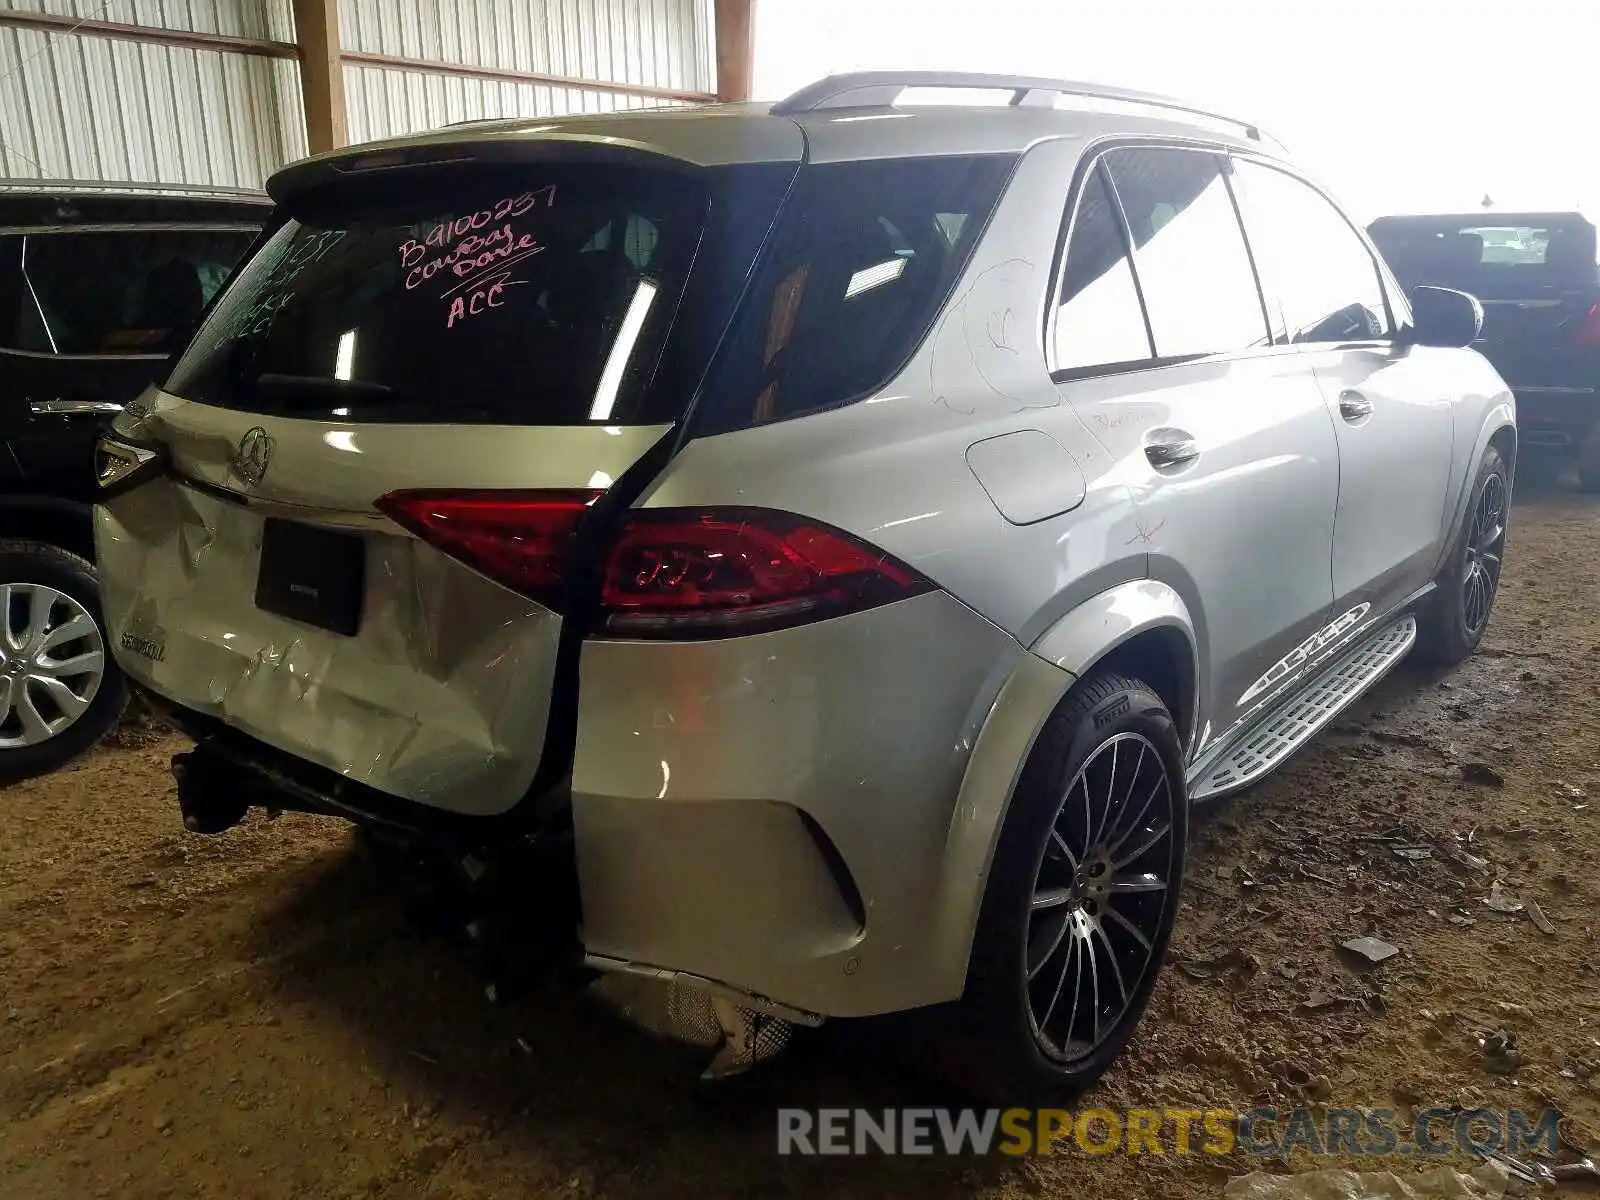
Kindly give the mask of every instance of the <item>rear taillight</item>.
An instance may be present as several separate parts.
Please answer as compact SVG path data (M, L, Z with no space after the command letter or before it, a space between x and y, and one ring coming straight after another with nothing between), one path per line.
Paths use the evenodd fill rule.
M559 603L566 581L574 534L583 516L601 492L587 489L567 491L400 491L383 496L374 503L379 510L424 541L504 585L549 605Z
M1593 304L1583 319L1579 324L1573 339L1574 344L1590 347L1600 346L1600 303Z
M604 571L601 631L621 637L706 638L766 631L870 608L932 590L933 583L879 550L833 528L789 514L761 509L633 511L611 551Z

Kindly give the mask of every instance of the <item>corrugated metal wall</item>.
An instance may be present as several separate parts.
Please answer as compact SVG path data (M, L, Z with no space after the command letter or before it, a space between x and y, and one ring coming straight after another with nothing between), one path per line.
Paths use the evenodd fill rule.
M255 187L280 164L306 153L296 63L287 60L0 26L0 177L161 181ZM0 8L277 40L294 38L288 0L13 0L0 0Z
M707 93L715 91L712 0L380 0L341 0L341 40L346 50ZM489 79L453 77L350 63L344 68L350 140L365 141L464 120L506 116L553 115L672 104L661 99Z
M294 40L291 0L109 0L0 0L0 10L31 11L83 19L94 19L174 30L191 31L290 42Z
M281 164L307 153L297 65L293 60L0 25L0 178L59 178L175 182L256 187ZM342 49L444 63L608 81L690 92L715 91L713 0L340 0ZM349 140L359 142L470 119L656 106L673 101L599 91L345 63ZM1 9L281 42L294 41L292 0L0 0Z

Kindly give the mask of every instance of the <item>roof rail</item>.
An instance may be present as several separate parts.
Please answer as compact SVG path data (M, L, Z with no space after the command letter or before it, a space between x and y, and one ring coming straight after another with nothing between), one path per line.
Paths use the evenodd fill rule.
M1153 93L1090 83L1045 78L982 73L901 71L844 73L828 77L799 90L770 109L775 115L792 115L826 108L892 106L903 91L913 88L1011 91L1011 106L1050 105L1057 96L1068 95L1142 104L1214 119L1241 127L1250 139L1260 141L1265 137L1257 125L1177 99Z
M22 190L44 192L141 192L196 195L220 198L265 199L263 190L228 186L146 181L84 180L53 179L22 177L18 178L0 178L0 190Z

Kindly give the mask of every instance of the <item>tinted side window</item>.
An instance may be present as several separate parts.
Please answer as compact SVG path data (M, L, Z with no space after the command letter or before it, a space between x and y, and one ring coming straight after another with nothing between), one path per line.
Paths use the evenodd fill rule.
M1279 342L1311 343L1378 339L1393 334L1376 261L1346 218L1314 188L1284 172L1255 163L1240 162L1237 167L1245 198L1246 226L1269 296L1275 298L1279 311L1274 318L1274 339Z
M29 234L18 238L24 296L20 312L0 332L6 344L14 348L56 354L123 354L160 353L169 349L173 334L189 329L252 239L250 232L220 231L135 231Z
M1070 233L1054 327L1054 369L1073 370L1145 360L1153 355L1128 255L1124 233L1104 180L1102 168L1096 167L1084 182Z
M1258 288L1220 156L1190 150L1143 148L1110 151L1104 158L1134 241L1134 265L1148 315L1157 356L1178 357L1227 352L1268 343L1268 330Z
M707 432L743 428L846 403L880 387L909 356L932 325L997 200L1015 160L1010 155L943 157L810 165L802 169L713 376L699 415Z

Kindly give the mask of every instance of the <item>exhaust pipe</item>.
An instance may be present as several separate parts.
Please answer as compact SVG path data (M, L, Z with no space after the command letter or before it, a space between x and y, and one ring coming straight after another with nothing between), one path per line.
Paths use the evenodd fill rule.
M177 785L177 799L185 828L193 833L211 835L220 833L240 823L248 808L247 802L239 797L240 782L235 774L231 779L212 759L197 751L190 751L174 755L171 762L171 771Z

